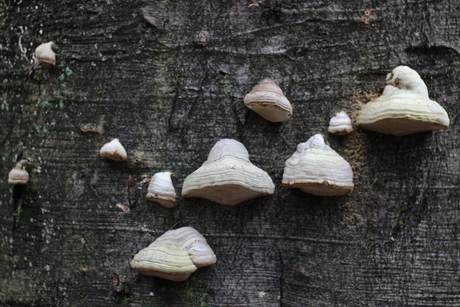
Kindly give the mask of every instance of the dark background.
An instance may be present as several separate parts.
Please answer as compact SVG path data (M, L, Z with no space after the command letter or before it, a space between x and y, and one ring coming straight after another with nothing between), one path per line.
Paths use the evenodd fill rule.
M0 303L9 306L456 306L460 302L458 219L460 215L459 163L460 4L457 0L433 1L263 1L272 9L252 6L246 1L210 1L167 0L161 1L54 1L6 0L0 4L0 242ZM232 208L203 200L179 198L177 208L167 209L146 200L146 184L138 191L139 182L159 171L171 170L178 195L184 179L204 162L211 147L221 138L233 138L245 144L252 162L269 173L276 185L275 195L253 199ZM362 106L383 91L385 75L398 65L407 65L419 72L432 98L447 110L452 124L447 130L397 137L357 129L348 137L333 137L326 134L329 118L342 109L354 119ZM186 282L176 283L136 274L130 267L131 256L180 221L176 227L192 226L205 236L219 259L214 266L199 269ZM355 191L348 197L318 197L281 186L284 163L298 145L318 132L323 134L330 146L350 162L354 172ZM242 100L254 85L268 76L280 85L294 109L291 120L281 123L270 123L245 107ZM29 161L30 181L16 205L6 177L20 151ZM38 45L51 40L57 44L57 66L50 70L32 70L32 54ZM100 159L99 148L113 138L119 138L129 154L124 164ZM205 46L194 41L206 31L210 34ZM124 212L115 205L119 202L132 204L131 212ZM18 213L16 228L13 232L13 211ZM132 179L130 197L126 188L129 175Z

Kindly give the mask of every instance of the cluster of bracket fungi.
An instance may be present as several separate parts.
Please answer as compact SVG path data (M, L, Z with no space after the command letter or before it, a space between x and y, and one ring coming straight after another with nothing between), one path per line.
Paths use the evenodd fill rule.
M357 117L356 125L364 129L399 136L420 132L446 129L449 125L449 117L445 110L436 102L429 99L427 87L417 72L406 66L398 66L387 76L385 89L380 97L366 104ZM250 162L248 151L242 143L232 139L222 139L214 145L202 166L184 179L182 190L182 196L203 198L224 205L233 206L253 198L274 193L275 185L267 173ZM353 173L349 163L324 142L324 137L317 133L305 142L298 144L295 152L285 163L282 185L291 188L298 188L303 192L321 196L339 196L348 195L354 190ZM131 263L132 268L147 276L155 276L175 281L183 281L198 268L216 263L216 256L202 235L190 226L168 231L147 247L136 254ZM288 120L293 115L293 108L279 86L269 79L265 79L254 87L244 99L244 104L270 122L280 122ZM146 198L168 208L176 207L176 193L171 178L171 172L157 172L150 181ZM331 118L328 130L329 134L340 135L350 134L353 130L351 120L346 112L342 111ZM127 152L117 138L101 147L100 156L118 162L127 160ZM53 42L40 45L36 50L37 65L46 68L55 67L55 55L52 50ZM29 177L24 165L28 160L20 160L9 174L8 183L15 185L26 185Z

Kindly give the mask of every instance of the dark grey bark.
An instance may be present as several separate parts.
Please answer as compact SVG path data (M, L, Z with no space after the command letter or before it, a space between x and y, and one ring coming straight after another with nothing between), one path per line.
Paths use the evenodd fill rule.
M0 301L2 305L102 306L116 304L140 306L452 306L460 304L460 289L458 224L460 205L459 155L460 9L459 1L280 1L282 15L239 1L52 1L6 1L0 5L0 58L1 140L0 179ZM166 209L145 200L146 186L137 191L140 180L159 171L170 170L178 193L186 176L202 164L214 142L225 137L237 139L247 147L252 162L268 172L276 184L276 194L229 207L198 199L180 199L177 208ZM399 137L386 136L358 129L346 138L326 136L327 123L335 111L345 109L354 119L361 106L383 90L385 75L401 63L418 70L428 87L432 99L440 103L450 115L451 125L447 130ZM215 266L199 269L186 282L176 283L137 275L129 266L131 256L180 221L179 226L193 226L205 236L219 259ZM281 186L284 161L294 152L296 145L316 133L323 133L332 147L350 162L354 171L355 191L348 197L320 198ZM278 82L295 109L291 119L283 123L270 123L243 106L243 98L257 82L268 76ZM27 168L32 178L21 196L17 227L13 230L13 191L6 179L18 151L31 161ZM57 66L50 71L38 70L29 77L33 49L41 43L52 40L58 44ZM130 154L127 162L119 164L101 159L98 153L101 146L117 136ZM126 183L130 175L133 179L130 202L138 204L127 214L115 206L119 202L129 203ZM201 30L211 34L205 47L194 40Z

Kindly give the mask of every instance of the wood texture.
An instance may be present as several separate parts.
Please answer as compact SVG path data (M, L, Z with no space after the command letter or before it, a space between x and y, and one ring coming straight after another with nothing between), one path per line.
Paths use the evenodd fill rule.
M163 0L147 1L54 1L8 0L0 3L0 194L0 304L11 306L229 306L452 306L460 304L459 242L460 176L459 86L460 82L460 3L455 0L433 1L279 1L281 16L256 6L249 8L246 0L212 1ZM231 208L203 200L178 198L178 206L169 210L145 199L147 184L138 189L140 181L160 171L171 170L175 187L179 193L184 179L204 162L211 147L221 138L234 138L247 146L251 162L269 173L276 185L275 195L255 199ZM387 136L357 129L349 137L327 137L328 119L344 108L354 121L361 106L382 92L386 74L402 63L418 71L428 88L431 99L441 104L450 115L451 125L447 130L399 137ZM194 226L207 240L217 256L216 265L200 269L185 282L179 283L139 276L129 267L131 256L180 221L179 226ZM297 144L317 133L323 133L332 148L350 162L354 172L355 191L348 197L324 198L306 194L280 185L285 161L294 152ZM292 118L285 123L270 123L245 107L242 99L260 80L269 77L279 85L294 108ZM20 151L29 161L30 180L19 199L7 182L7 175ZM37 45L50 40L58 44L55 69L31 71L32 55ZM120 164L99 157L100 146L117 137L128 152L128 161ZM123 212L116 203L131 203L131 211ZM13 232L13 211L19 215ZM205 47L202 41L205 30L209 34ZM129 175L132 179L129 194L126 188Z

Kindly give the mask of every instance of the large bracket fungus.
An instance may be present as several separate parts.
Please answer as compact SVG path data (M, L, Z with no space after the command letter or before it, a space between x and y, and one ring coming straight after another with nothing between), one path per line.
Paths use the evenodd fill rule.
M147 247L135 255L131 263L132 268L147 276L154 276L174 281L184 281L194 272L200 267L213 265L216 261L216 256L208 244L206 240L198 231L191 227L183 227L178 229L168 231L158 238Z
M353 173L349 163L345 160L336 152L324 143L324 137L320 134L316 134L306 142L298 144L296 152L286 161L284 171L282 182L283 185L290 188L299 188L304 192L320 196L338 196L347 195L351 193L354 187L353 180Z
M209 153L207 161L198 169L187 177L184 181L183 185L182 194L186 197L197 197L207 199L225 205L233 206L250 199L263 195L273 194L275 187L273 181L267 173L250 162L248 152L242 143L231 139L222 139L216 143Z
M372 131L399 136L421 132L442 129L446 129L449 125L449 118L447 112L436 102L429 99L427 87L417 72L406 66L397 66L392 72L387 75L386 86L381 96L375 100L366 104L361 111L357 119L357 126Z

